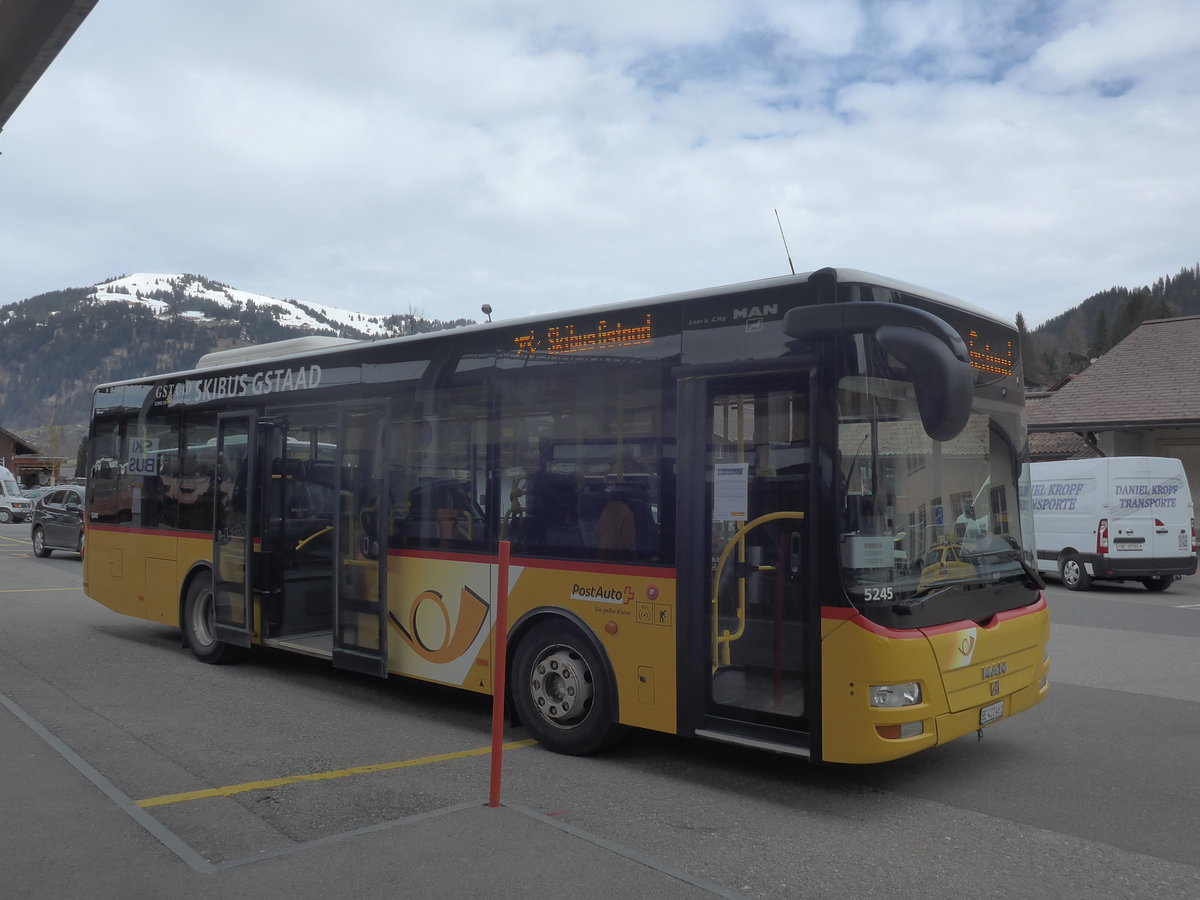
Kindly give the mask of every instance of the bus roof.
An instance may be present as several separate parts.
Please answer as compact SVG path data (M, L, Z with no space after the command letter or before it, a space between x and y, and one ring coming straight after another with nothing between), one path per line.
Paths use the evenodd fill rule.
M363 342L352 339L321 335L311 335L257 345L252 345L207 353L201 356L197 363L196 369L213 368L250 362L311 353L324 349Z
M712 297L806 283L816 270L792 275L776 276L744 282L604 304L457 327L453 329L365 341L316 335L204 354L194 368L168 373L150 373L144 376L97 385L97 389L107 388L165 378L175 378L223 367L240 365L254 361L298 356L319 357L333 354L351 347L382 346L405 342L435 339L487 330L515 327L540 322L549 317L598 314L649 305L671 304ZM937 301L1008 327L1015 327L1012 323L989 311L952 296L898 280L857 269L835 268L838 283L862 282Z

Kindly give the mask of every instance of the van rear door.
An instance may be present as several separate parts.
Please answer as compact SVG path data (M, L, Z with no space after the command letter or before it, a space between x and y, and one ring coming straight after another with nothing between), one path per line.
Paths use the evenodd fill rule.
M1174 460L1144 458L1134 461L1137 469L1114 475L1110 527L1110 551L1115 559L1131 559L1135 555L1150 558L1177 558L1191 553L1190 519L1191 513L1191 498L1182 467L1160 465Z

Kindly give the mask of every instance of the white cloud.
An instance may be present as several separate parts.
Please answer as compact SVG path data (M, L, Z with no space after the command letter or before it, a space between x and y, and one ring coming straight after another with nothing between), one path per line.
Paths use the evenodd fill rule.
M1 135L0 303L129 271L189 271L260 293L381 313L420 307L432 316L473 316L487 299L500 317L745 280L787 271L772 210L779 208L797 268L852 265L923 284L1036 323L1113 284L1140 285L1200 259L1190 227L1200 196L1193 158L1200 126L1195 2L986 3L982 0L638 3L451 2L436 4L366 0L310 7L288 3L165 5L147 1L98 6Z
M1072 11L1070 24L1062 33L1040 47L1030 63L1025 86L1034 91L1070 90L1145 80L1167 90L1196 93L1200 71L1200 30L1195 25L1200 8L1194 0L1116 0L1107 4L1077 3Z

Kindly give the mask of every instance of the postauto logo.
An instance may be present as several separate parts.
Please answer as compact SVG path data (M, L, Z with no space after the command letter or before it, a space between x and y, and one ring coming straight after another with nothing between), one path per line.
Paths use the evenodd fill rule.
M570 599L575 600L596 601L620 604L628 604L633 600L634 594L632 586L617 587L598 585L582 585L576 582L572 588Z

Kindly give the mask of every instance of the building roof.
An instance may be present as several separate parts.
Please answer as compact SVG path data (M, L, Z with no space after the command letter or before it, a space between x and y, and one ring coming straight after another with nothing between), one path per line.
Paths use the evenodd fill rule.
M27 455L40 453L38 448L6 429L0 427L0 434L10 439L13 444L13 451L14 455Z
M1089 443L1080 432L1060 432L1030 433L1029 440L1031 461L1046 460L1092 458L1100 455L1098 450Z
M99 0L0 0L0 130L6 125L9 119L64 46Z
M1058 390L1028 406L1029 432L1124 430L1152 427L1200 425L1200 368L1195 361L1195 348L1200 347L1200 315L1146 321L1088 368Z

